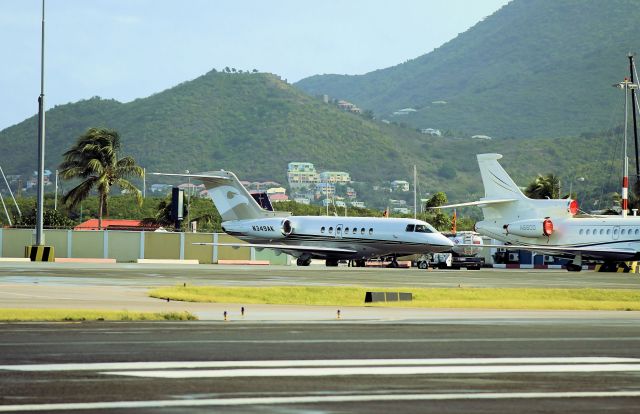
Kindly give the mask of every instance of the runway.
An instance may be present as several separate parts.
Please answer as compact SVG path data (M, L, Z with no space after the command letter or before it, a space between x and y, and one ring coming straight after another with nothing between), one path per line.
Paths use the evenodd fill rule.
M0 323L0 412L201 412L264 413L422 412L444 413L492 412L637 412L640 407L640 312L562 311L524 311L351 307L341 309L341 319L337 319L335 307L321 307L250 305L242 318L238 304L188 304L147 298L148 287L177 284L277 285L282 284L395 286L529 286L620 288L639 289L638 275L518 270L438 271L380 269L201 266L180 267L127 265L105 266L14 265L2 264L0 268L0 302L3 307L76 307L142 310L191 310L204 320L196 322L122 323ZM222 322L222 310L229 310L229 321Z
M9 324L0 329L0 412L23 410L52 412L58 410L134 412L198 412L216 409L226 412L328 412L354 412L385 413L395 410L402 412L526 412L534 405L539 412L633 412L640 407L640 329L635 321L619 321L614 318L587 325L576 325L562 321L544 320L496 324L458 321L456 325L415 322L326 323L294 324L245 322L241 324L216 322L160 323Z

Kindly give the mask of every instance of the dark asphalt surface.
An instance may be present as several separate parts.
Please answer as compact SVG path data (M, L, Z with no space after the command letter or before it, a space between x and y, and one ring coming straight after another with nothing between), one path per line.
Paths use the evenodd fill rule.
M265 413L476 413L560 412L565 413L640 412L640 314L636 312L603 312L460 310L428 310L361 308L343 309L344 319L335 321L333 309L316 308L258 309L251 307L249 313L270 312L264 320L240 320L235 314L230 322L86 323L0 323L0 411L60 412ZM19 264L0 263L0 306L10 307L90 305L98 308L159 306L144 293L149 287L187 283L207 285L342 285L441 287L549 287L640 288L639 275L586 272L511 270L453 271L423 271L415 269L369 269L271 266L267 267L225 266L92 265L35 263ZM150 363L200 361L176 371L187 378L166 378L174 369L151 366L93 366L97 363ZM372 359L420 359L416 366L402 362L396 371ZM244 372L239 361L272 361L289 371L270 370L255 362ZM308 370L294 367L302 361L316 360ZM491 372L492 368L510 370L515 367L526 367L518 372ZM35 364L55 364L32 371L24 366ZM231 367L209 367L215 361L228 361ZM595 362L579 363L568 358L596 358ZM597 358L630 358L634 360L611 362ZM512 358L553 358L522 362ZM79 363L81 367L64 368L65 363ZM329 375L320 375L333 367L338 367ZM481 358L501 358L490 363ZM225 370L235 376L219 376ZM414 367L425 370L409 374ZM123 401L123 406L108 405Z
M600 319L576 324L574 320L552 318L548 320L457 321L455 325L418 321L399 323L382 322L370 323L344 322L299 324L295 323L207 322L171 323L16 323L0 325L0 365L114 362L304 360L430 358L597 357L640 358L640 326L636 320ZM476 412L571 412L592 413L613 412L640 412L640 397L546 398L468 399L467 395L479 393L532 393L640 391L640 371L631 372L422 374L414 375L271 376L265 377L164 379L105 374L105 369L29 372L0 369L0 411L11 405L82 402L170 400L188 402L200 399L216 400L250 398L311 396L320 400L312 403L274 403L222 406L150 408L89 409L78 412L175 412L328 413L361 412L374 413L403 412L463 413ZM397 401L322 402L325 396L351 396L392 395ZM402 400L404 394L449 394L460 395L459 399L442 401Z
M66 285L89 285L152 286L181 284L264 285L328 285L333 286L348 285L432 287L498 287L601 288L640 289L640 274L600 273L591 271L569 272L565 270L483 269L478 271L456 270L421 270L416 268L406 269L327 267L318 264L308 267L286 266L181 265L106 264L54 263L0 263L0 283L36 283Z

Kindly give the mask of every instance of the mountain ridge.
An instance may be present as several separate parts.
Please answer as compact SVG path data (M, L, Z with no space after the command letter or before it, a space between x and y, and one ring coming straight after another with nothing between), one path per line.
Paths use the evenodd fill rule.
M640 10L631 0L614 0L607 2L532 0L514 0L455 38L430 52L401 64L360 75L318 75L300 80L295 85L313 95L327 94L338 99L347 99L363 108L373 110L379 118L406 123L417 128L434 128L503 137L520 137L578 135L583 132L601 130L611 107L619 96L609 86L628 74L627 52L639 50L636 39L640 38L640 29L634 22L640 18ZM417 113L394 118L393 112L406 107L418 109ZM434 105L434 101L447 101L445 105Z

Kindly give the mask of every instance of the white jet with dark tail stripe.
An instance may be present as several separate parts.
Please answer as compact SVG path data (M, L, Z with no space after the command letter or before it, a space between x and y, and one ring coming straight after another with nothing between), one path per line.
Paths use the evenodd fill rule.
M367 259L379 257L393 257L392 266L397 264L395 258L399 256L437 252L450 251L453 243L429 224L420 220L404 218L347 217L329 216L294 216L286 212L264 210L254 199L232 172L222 170L197 174L155 174L169 176L190 177L202 182L222 217L222 227L225 232L247 242L245 243L197 243L195 244L240 247L268 248L297 257L297 265L308 266L312 259L325 259L327 266L336 266L339 260L353 260L356 266L364 266Z
M485 219L476 223L476 231L485 236L504 242L509 246L485 245L483 247L504 247L512 249L535 251L546 254L574 259L567 267L568 270L581 271L583 259L604 262L610 268L615 268L620 262L640 260L640 217L578 215L578 204L576 200L568 199L531 199L525 196L498 162L503 156L499 154L478 154L477 158L486 196L478 201L442 206L437 208L450 208L464 206L480 206Z

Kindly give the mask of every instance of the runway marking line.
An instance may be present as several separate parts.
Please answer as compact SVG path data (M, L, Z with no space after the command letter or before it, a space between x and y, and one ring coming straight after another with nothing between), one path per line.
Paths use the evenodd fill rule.
M425 358L403 359L339 359L317 360L276 360L220 361L166 361L132 362L76 363L6 365L0 365L0 370L31 372L80 371L143 370L187 369L202 368L246 368L319 367L406 366L422 365L431 366L510 364L640 364L640 358L600 357L517 357L513 358Z
M517 393L475 393L411 394L394 394L319 396L271 397L204 399L186 400L115 401L109 402L74 403L33 404L13 405L0 405L0 412L41 411L116 409L133 408L199 407L206 406L235 406L258 405L306 404L329 403L364 402L412 401L479 400L535 399L586 398L635 398L640 397L640 391L611 391L607 392L591 391L582 392L543 392Z
M112 371L101 372L102 374L109 375L150 378L180 379L199 378L227 378L250 377L304 377L376 375L427 375L450 374L492 374L515 373L584 373L607 372L640 372L640 364L575 364L559 365L497 365L412 366L400 366L396 367L382 366L358 367L325 367L303 368L268 368L248 369L244 368L234 369L202 370L168 370Z

